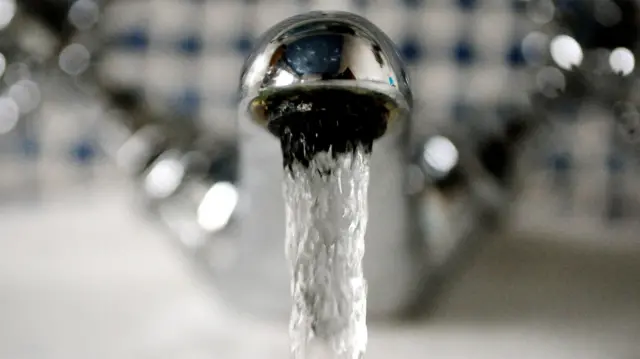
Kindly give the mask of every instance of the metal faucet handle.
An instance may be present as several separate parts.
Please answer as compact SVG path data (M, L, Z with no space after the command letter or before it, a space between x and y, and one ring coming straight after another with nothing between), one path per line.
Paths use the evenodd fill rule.
M302 113L327 104L313 104L327 98L329 92L358 96L367 99L377 98L386 108L386 122L390 123L408 113L412 105L412 97L406 72L390 39L372 23L361 17L347 12L320 12L316 11L292 17L277 24L267 31L245 63L241 76L240 87L241 96L240 111L262 126L269 127L273 113L280 111ZM289 100L307 96L296 106L287 105Z

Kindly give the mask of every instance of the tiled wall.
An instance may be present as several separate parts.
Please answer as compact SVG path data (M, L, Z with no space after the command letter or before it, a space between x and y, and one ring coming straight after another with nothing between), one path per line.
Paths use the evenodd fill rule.
M448 121L461 101L494 102L499 96L511 93L517 78L509 76L524 64L518 51L520 38L527 32L528 22L521 19L506 0L472 1L408 1L393 0L361 1L337 0L299 1L211 1L137 0L116 2L104 17L117 20L105 25L105 33L118 37L117 44L103 61L109 80L119 84L143 86L148 95L166 104L197 106L206 122L218 121L222 127L236 114L228 110L235 108L235 91L241 66L253 39L281 19L311 9L333 9L356 12L368 18L380 27L395 41L410 67L415 95L422 107L428 107L428 115L419 116L421 122Z
M522 52L522 39L537 27L524 13L525 1L511 0L275 0L252 1L232 0L201 1L173 0L122 0L113 2L102 15L100 27L110 45L100 65L109 83L141 88L152 105L165 110L191 113L200 119L203 126L211 131L229 133L234 130L236 87L242 62L255 38L273 24L290 15L313 9L347 10L363 15L383 29L395 42L409 66L417 104L416 117L418 131L427 130L435 125L461 120L464 107L478 104L492 107L500 101L519 101L534 84ZM611 133L615 131L614 124L598 111L562 114L581 121L558 121L548 146L534 155L524 180L526 191L521 199L523 218L539 218L536 223L568 223L566 218L582 218L600 228L619 212L621 217L632 220L639 215L634 208L638 193L636 166L611 145ZM496 123L484 123L489 128Z

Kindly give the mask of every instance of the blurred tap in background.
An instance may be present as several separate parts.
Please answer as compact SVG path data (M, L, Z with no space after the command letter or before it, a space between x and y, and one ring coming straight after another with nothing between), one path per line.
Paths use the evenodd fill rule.
M151 211L164 221L168 221L165 227L180 237L185 237L175 227L175 220L156 213L156 209L166 206L163 202L193 181L211 187L218 181L233 182L235 167L234 138L205 131L196 122L189 99L185 99L183 104L159 103L135 86L115 82L103 65L103 54L109 54L110 45L122 43L121 34L112 34L99 21L109 10L109 3L90 0L75 1L39 0L17 2L9 2L15 15L7 35L9 57L5 82L11 86L6 106L10 111L19 100L24 109L18 111L22 115L34 112L36 108L44 107L30 122L38 122L33 131L45 127L45 133L32 134L31 142L35 145L44 143L43 159L45 163L62 161L63 168L53 169L59 172L70 172L69 167L90 168L99 153L103 153L122 170L140 184L140 196ZM33 82L31 72L41 75ZM128 45L139 46L140 42L133 41ZM45 174L46 182L51 182L51 178ZM40 100L47 101L40 107ZM60 149L60 145L72 147ZM203 198L192 198L197 202Z
M637 107L635 59L638 52L638 2L624 0L608 1L527 1L525 12L538 27L525 36L522 43L523 56L529 65L534 92L542 99L538 104L547 120L547 129L537 135L539 143L546 143L545 147L530 152L529 161L549 166L552 191L562 203L558 206L564 218L571 217L579 222L594 217L611 225L615 221L616 225L631 224L637 212L637 195L628 186L626 178L636 171L637 161L634 139L633 108ZM527 185L529 194L533 186ZM535 201L528 198L523 203Z
M533 96L530 101L499 103L492 106L474 106L472 111L461 111L459 122L434 128L430 133L417 138L407 176L407 184L411 199L411 212L417 227L417 232L424 243L426 269L417 306L412 314L431 313L438 308L438 301L447 287L453 283L463 270L470 266L475 253L494 237L502 235L509 227L511 203L517 200L521 186L519 176L519 160L534 134L545 125L543 117L537 116L533 104L537 100Z

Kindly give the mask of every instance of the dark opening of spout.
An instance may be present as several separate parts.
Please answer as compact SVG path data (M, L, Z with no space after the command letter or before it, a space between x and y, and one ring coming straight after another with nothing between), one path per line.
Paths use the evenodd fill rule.
M346 89L324 88L316 88L272 95L265 101L268 120L267 127L271 133L280 138L283 157L283 167L290 170L295 163L308 168L313 157L320 153L330 151L333 156L353 152L360 147L370 153L374 140L382 136L386 131L389 117L388 100L383 96L378 96L370 92L359 93Z

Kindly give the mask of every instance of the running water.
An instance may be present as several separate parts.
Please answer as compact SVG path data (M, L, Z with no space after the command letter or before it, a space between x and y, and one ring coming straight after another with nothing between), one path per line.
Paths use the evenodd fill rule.
M366 283L363 276L362 261L364 253L364 238L367 221L367 193L369 181L369 170L370 148L356 146L355 150L333 154L329 151L318 153L306 164L294 162L285 169L284 194L286 208L286 254L291 266L293 307L290 322L291 349L294 359L363 359L367 342L366 311Z

